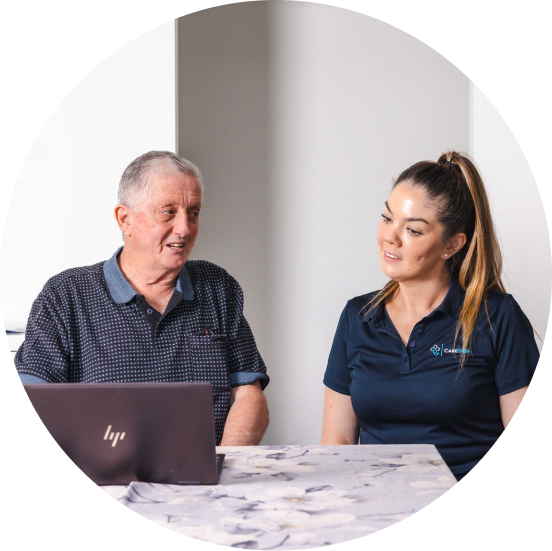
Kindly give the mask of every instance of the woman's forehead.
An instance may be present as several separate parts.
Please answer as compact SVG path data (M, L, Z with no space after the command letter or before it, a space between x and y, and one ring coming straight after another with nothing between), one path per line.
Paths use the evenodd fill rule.
M393 189L386 203L387 207L395 214L399 214L403 213L408 215L416 213L420 216L423 214L436 218L437 216L435 201L430 198L421 186L413 185L407 180L396 185ZM397 213L393 212L397 209Z

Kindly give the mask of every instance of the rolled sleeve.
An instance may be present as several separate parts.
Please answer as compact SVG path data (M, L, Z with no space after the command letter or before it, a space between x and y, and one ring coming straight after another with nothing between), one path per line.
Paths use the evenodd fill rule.
M253 384L258 380L260 381L261 388L263 391L269 381L269 379L267 375L263 373L238 372L229 374L230 386L232 387Z

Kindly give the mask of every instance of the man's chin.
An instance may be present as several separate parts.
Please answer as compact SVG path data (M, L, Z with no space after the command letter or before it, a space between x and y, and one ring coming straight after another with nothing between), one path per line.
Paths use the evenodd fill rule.
M166 255L162 260L162 264L166 269L171 271L178 270L182 269L182 268L188 260L189 254L182 252L181 253Z

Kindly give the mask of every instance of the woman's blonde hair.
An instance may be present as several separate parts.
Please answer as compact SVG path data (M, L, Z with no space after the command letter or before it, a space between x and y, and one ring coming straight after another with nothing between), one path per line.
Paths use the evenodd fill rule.
M486 298L488 290L505 291L501 278L502 268L502 257L491 214L487 195L482 179L475 165L467 156L454 151L441 154L437 162L427 161L418 162L404 171L394 183L393 188L406 181L410 186L422 188L435 207L438 221L443 228L442 240L445 244L450 238L459 233L466 233L467 243L446 262L451 275L457 277L462 288L465 292L465 298L458 319L455 336L455 348L458 335L462 334L462 349L469 350L471 339L481 306L484 305L488 317ZM391 280L366 306L371 310L384 301L398 289L398 281ZM463 367L467 355L463 353L459 369Z

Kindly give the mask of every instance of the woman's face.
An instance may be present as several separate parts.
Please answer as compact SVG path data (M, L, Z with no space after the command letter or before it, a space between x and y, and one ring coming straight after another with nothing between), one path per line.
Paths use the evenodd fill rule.
M378 241L382 270L388 277L400 282L426 281L435 278L443 278L446 274L445 262L452 252L450 244L442 243L442 226L438 223L436 210L427 199L422 187L413 187L407 182L402 182L395 187L387 200L378 232Z

